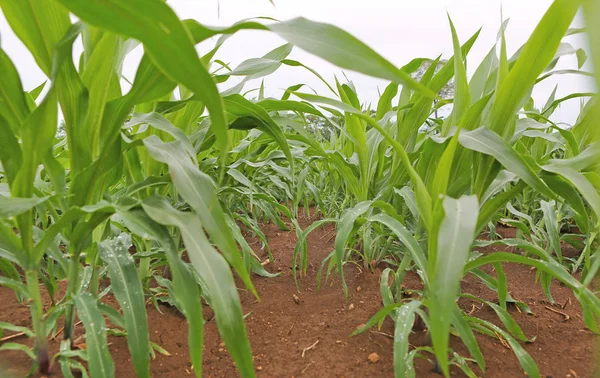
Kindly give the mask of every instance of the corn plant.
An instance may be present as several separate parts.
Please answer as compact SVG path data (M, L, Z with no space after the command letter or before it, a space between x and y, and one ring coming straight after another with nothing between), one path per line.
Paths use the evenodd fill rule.
M210 27L191 20L180 20L162 0L38 0L23 2L0 0L0 7L16 35L24 43L49 81L26 93L13 63L1 48L0 107L0 256L1 284L13 288L19 300L30 301L33 330L22 331L35 339L34 354L20 344L4 344L0 348L29 352L42 374L48 374L54 358L68 377L74 369L98 377L114 377L114 365L107 346L107 334L125 335L137 376L150 376L150 355L161 348L150 341L146 316L146 297L175 306L188 320L190 357L196 376L202 376L203 303L212 307L220 334L242 376L255 376L251 352L233 274L257 297L249 273L272 277L242 235L239 223L257 235L274 261L258 223L269 220L283 229L294 229L298 237L292 268L307 273L307 234L326 222L337 223L336 247L322 265L343 277L343 264L359 256L367 267L384 260L398 267L383 271L381 290L384 307L366 326L373 326L389 315L395 322L394 360L396 377L414 376L413 358L430 355L446 377L452 362L473 376L464 356L449 356L449 333L458 333L482 372L486 365L473 333L500 335L509 342L528 376L539 376L536 365L518 343L529 340L508 313L507 302L527 308L508 294L501 263L514 262L535 267L549 300L551 278L571 287L580 302L587 327L597 332L600 301L589 287L600 266L597 240L600 229L598 106L594 94L575 94L556 100L554 92L542 108L536 110L530 95L536 83L558 74L591 74L575 70L552 70L564 53L578 54L580 69L585 55L561 42L564 36L582 31L567 29L582 2L592 38L597 39L595 1L555 0L527 43L508 59L503 24L497 43L468 80L465 59L478 37L479 31L462 44L450 20L454 56L450 60L418 58L399 69L360 41L336 27L299 18L283 22L245 20L228 27ZM364 108L352 82L331 84L311 68L289 57L295 46L346 69L390 81L374 109ZM287 43L258 58L250 58L234 68L214 57L230 35L247 30L260 30L281 36ZM307 92L302 84L289 87L279 99L264 96L264 82L256 91L245 87L285 65L309 72L329 88L327 97ZM549 120L559 103L576 97L593 97L574 126L565 130ZM506 330L466 314L454 302L462 295L494 308ZM498 293L498 305L460 292L460 278L472 274ZM141 43L145 51L128 92L121 85L123 62L130 51ZM499 221L518 227L521 233L514 239L475 241L478 234ZM415 269L425 285L418 299L404 300L400 286L407 271ZM426 324L432 344L410 350L407 338L417 318ZM49 356L47 339L63 320L65 339L57 356ZM313 205L326 216L302 230L298 222L300 206L306 211ZM471 248L495 243L516 248L523 253L477 254ZM583 246L582 256L567 263L561 253L561 240ZM76 316L84 323L88 350L74 350ZM585 237L560 235L561 224L575 223ZM194 46L209 43L210 37L219 37L213 48L199 58ZM110 292L121 306L119 312L101 301ZM73 45L81 37L84 53L73 61ZM40 281L50 296L51 307L44 311ZM478 268L489 263L496 267L497 279ZM440 118L437 109L452 103L450 116ZM56 299L60 281L66 281L66 295ZM110 288L100 291L100 279L110 278ZM581 280L574 279L568 271L583 269ZM596 66L600 60L594 46L592 57ZM0 329L22 330L6 323ZM57 134L60 113L65 123ZM217 86L237 81L226 90Z
M352 140L361 169L361 158L376 156L377 145L368 149L364 141L369 140L369 134L379 133L388 145L379 150L387 159L379 159L377 163L389 163L384 179L394 182L387 194L395 194L394 185L412 186L400 194L419 222L414 234L407 230L400 209L389 206L385 190L373 193L372 200L364 201L366 190L357 189L357 204L340 217L335 251L329 266L337 265L341 277L347 243L364 224L383 223L404 244L409 254L400 255L397 288L412 260L425 285L422 299L417 302L393 304L395 293L382 289L386 306L368 326L375 324L389 313L396 322L395 364L397 376L414 375L411 361L420 350L408 352L407 343L415 312L421 316L429 328L434 354L442 372L448 376L448 343L451 326L461 337L481 369L486 368L471 330L492 334L498 332L509 341L528 376L540 376L537 367L515 340L528 341L506 311L506 301L515 302L507 293L499 262L517 262L537 268L548 296L550 278L558 279L573 289L584 309L586 323L591 330L598 330L595 317L600 309L598 299L588 287L596 271L595 267L580 281L573 279L562 265L554 206L559 201L570 204L576 220L589 235L587 251L595 248L594 239L598 224L596 177L598 146L591 137L590 113L570 130L558 130L571 145L561 148L567 153L553 154L552 134L533 132L545 112L534 114L527 105L533 84L548 76L560 55L557 50L579 6L573 2L555 1L524 47L512 58L508 60L502 29L500 35L500 57L491 52L468 82L463 58L474 41L476 35L461 47L451 22L455 56L436 74L432 70L422 76L421 83L438 92L454 75L454 96L452 113L432 130L419 133L418 129L434 111L433 100L418 94L401 94L396 121L379 121L362 111L355 101L340 90L340 101L304 93L294 93L298 98L340 110L346 114L346 126L350 118L354 120ZM541 205L549 245L541 247L521 240L503 242L527 250L527 255L500 253L484 256L471 255L470 249L475 237L512 197L523 192L527 186L537 196L545 198ZM469 272L481 278L498 292L500 306L488 303L497 313L510 335L489 323L463 315L454 302L459 294L459 279ZM491 281L477 267L493 263L500 277ZM385 107L395 95L393 87L388 87L380 102ZM464 369L468 369L459 355L453 360ZM518 113L524 106L529 118L519 118ZM534 138L541 148L532 149L530 138ZM581 258L591 260L591 253L585 252ZM404 171L398 175L393 174L398 167ZM429 311L419 312L422 305ZM540 125L547 130L551 125Z
M278 186L297 207L300 197L290 193L296 181L293 157L282 129L273 121L265 107L253 103L237 93L242 85L220 94L215 84L234 76L260 76L282 64L302 66L299 62L285 59L289 45L227 74L211 74L207 68L226 36L245 28L272 31L292 43L343 67L401 83L429 95L433 94L352 36L334 27L301 19L267 25L250 21L223 28L210 28L191 20L181 21L163 1L39 1L27 2L1 1L0 6L14 32L29 50L50 82L26 94L14 65L2 50L0 57L3 66L1 119L3 180L11 197L2 196L2 243L3 271L9 272L3 284L13 285L21 299L30 298L36 364L43 375L50 372L51 363L46 338L63 317L65 342L57 358L65 376L71 376L70 369L82 370L82 365L71 356L87 360L91 376L112 377L115 369L107 347L105 316L126 335L136 375L149 377L150 342L145 307L145 283L152 274L156 253L167 262L172 276L173 301L188 319L190 353L196 376L201 376L202 354L202 297L214 309L219 330L242 375L254 376L251 354L238 297L230 267L255 294L248 271L262 269L242 242L242 254L235 243L242 240L233 212L222 209L229 190L225 173L239 181L245 179L227 159L242 159L230 150L231 140L245 137L227 130L258 130L265 135L256 142L259 149L277 147L289 165L269 165L278 173L288 172ZM141 42L145 52L129 91L124 93L120 85L122 65L127 53ZM67 278L67 292L48 313L44 313L39 284L41 278L50 293L57 287L56 280ZM122 314L102 304L98 281L106 274L111 280L111 290L122 310ZM82 321L89 341L86 352L72 352L76 314ZM255 193L251 185L246 195L258 197L271 218L277 220L273 207L290 216L270 194ZM223 36L208 55L199 58L193 46L219 34ZM72 58L73 44L81 35L84 49L77 63ZM59 106L64 120L64 137L56 138ZM21 285L14 263L25 272L26 286ZM179 234L191 263L183 263ZM15 345L4 345L3 349L23 349ZM329 47L347 44L341 51ZM137 251L133 257L128 253L133 245ZM73 24L71 14L79 19Z

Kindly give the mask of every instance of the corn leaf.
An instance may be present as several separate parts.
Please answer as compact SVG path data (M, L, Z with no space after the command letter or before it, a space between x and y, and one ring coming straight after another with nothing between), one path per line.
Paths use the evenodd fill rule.
M173 182L182 196L197 213L210 236L217 244L226 258L249 289L257 296L256 292L245 267L231 231L227 225L224 214L218 199L215 185L211 178L196 167L186 153L180 142L176 141L168 143L161 142L155 135L144 139L144 144L154 159L164 163L168 164Z
M407 86L412 89L434 98L435 93L418 83L408 74L397 68L392 64L369 47L348 33L332 25L315 22L300 17L287 21L269 25L269 29L296 46L325 60L339 67L359 72L371 76L376 77Z
M533 188L543 194L551 198L555 198L555 195L516 151L494 132L484 127L475 130L462 132L459 137L459 142L466 148L492 156L503 165L506 169L515 174Z
M86 330L86 341L89 361L88 361L90 373L93 377L105 377L109 378L114 377L114 364L108 349L106 334L106 325L103 317L97 305L96 299L90 293L82 293L74 298L80 318Z
M200 60L187 30L171 8L164 2L160 0L131 0L127 1L111 0L98 0L91 2L79 0L58 0L69 10L82 19L91 24L121 35L137 39L143 43L147 54L151 57L154 64L169 78L174 81L182 84L191 90L202 100L209 110L212 121L212 129L222 150L222 156L226 153L228 144L227 131L222 101L214 81ZM121 22L125 17L129 22Z
M202 224L198 216L193 213L185 213L177 211L164 201L156 197L151 197L142 204L145 211L156 221L162 224L177 226L180 230L192 265L208 289L220 334L234 360L241 375L248 377L255 377L252 360L252 356L243 319L243 315L236 286L229 268L224 258L212 247L202 229Z
M116 238L102 242L98 246L102 259L108 268L109 275L113 292L123 311L124 320L128 336L127 340L136 374L140 377L150 377L150 345L148 325L143 288L132 257L128 251L131 244L131 240L128 234L122 234Z
M524 98L528 94L538 77L546 68L553 58L580 5L580 1L568 0L555 0L549 8L523 48L514 66L499 87L492 109L490 129L507 138L506 130Z
M14 216L19 215L45 202L50 196L41 197L21 198L8 198L0 195L0 218L10 218Z
M188 341L191 361L197 378L202 376L203 324L201 294L198 286L192 274L180 258L175 244L167 229L154 221L140 208L127 211L117 211L130 231L145 238L151 238L157 240L164 249L172 272L174 292L178 302L182 307L188 323Z
M447 350L449 341L449 332L452 319L452 311L456 297L459 291L459 284L475 233L476 221L479 207L475 196L466 196L456 200L448 197L443 201L445 216L440 227L438 241L438 248L433 272L429 272L431 283L431 299L428 305L430 310L430 328L432 341L436 356L443 373L447 376L449 375Z
M415 312L421 305L421 301L411 301L399 308L395 309L394 319L395 323L394 336L394 374L396 378L405 378L406 367L409 349L409 339L415 320Z

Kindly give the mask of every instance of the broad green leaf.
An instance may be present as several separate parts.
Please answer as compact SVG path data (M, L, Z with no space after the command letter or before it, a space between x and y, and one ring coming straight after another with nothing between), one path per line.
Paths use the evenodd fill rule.
M51 77L53 55L55 46L60 39L64 36L71 24L69 18L68 12L55 1L32 0L26 1L1 0L0 5L2 11L13 31L29 50L33 56L37 64L47 77Z
M179 142L164 143L154 135L144 140L144 144L154 159L169 165L170 173L174 184L181 195L197 213L208 233L248 288L257 295L243 262L232 233L227 225L223 211L218 199L215 184L209 176L202 172L192 163L191 158L187 155Z
M433 177L431 189L431 194L434 204L434 212L437 205L446 194L456 151L461 131L461 129L459 128L455 130L453 137L450 140L439 159L436 163L435 174ZM436 233L437 227L434 227L431 231Z
M471 95L471 106L486 95L485 90L485 85L492 72L498 66L498 59L496 53L496 46L494 46L482 61L473 74L469 83L469 91Z
M300 17L291 20L269 25L269 29L296 46L329 62L340 67L408 86L412 89L431 97L436 96L433 92L415 81L408 73L404 72L396 67L369 47L348 33L332 25L328 24L315 22Z
M551 5L535 29L520 53L519 57L506 78L498 89L492 109L491 124L489 128L505 138L512 136L507 134L510 128L506 127L511 121L524 97L528 94L538 77L546 68L553 58L580 5L580 1L566 0L555 0Z
M81 22L77 22L68 29L60 41L56 44L51 77L57 88L58 96L64 118L64 127L67 135L68 149L68 154L70 162L70 168L73 173L77 173L90 164L91 160L91 152L86 142L86 136L81 136L85 131L84 124L86 120L88 92L82 81L73 61L73 45L86 26ZM75 182L70 187L75 188Z
M2 221L0 221L0 257L5 258L15 263L22 264L22 261L20 261L22 257L20 252L22 248L22 242L16 234L13 229L13 224Z
M104 316L106 316L107 320L111 322L115 326L120 328L125 329L126 326L124 321L123 316L118 309L102 303L98 303L98 308Z
M185 86L194 92L207 107L210 113L212 121L212 129L216 136L223 157L228 148L227 130L222 101L214 81L200 60L188 32L172 9L164 2L160 0L131 0L126 2L115 0L102 0L91 3L80 0L58 0L69 10L86 22L118 34L137 39L144 44L145 50L152 60L168 78ZM130 22L121 22L126 17Z
M167 119L159 113L154 112L150 113L134 113L131 118L122 128L127 129L140 124L147 124L157 129L168 133L176 140L180 142L191 157L195 157L195 151L188 138L183 131L175 126Z
M597 217L600 217L600 195L597 188L583 174L578 172L567 166L553 164L549 164L542 167L543 170L560 175L574 186L582 195L585 198L589 205L595 213Z
M19 215L45 202L49 198L48 196L42 197L20 198L8 198L0 195L0 218L10 218L14 216Z
M27 288L20 279L14 279L2 276L0 276L0 285L8 288L12 290L17 296L17 298L21 298L25 299L29 297L29 293Z
M497 274L496 288L498 295L498 301L502 309L506 311L506 304L508 295L508 291L506 283L506 275L503 268L502 264L494 264L494 268Z
M85 68L81 76L82 82L88 90L88 97L86 121L83 127L85 132L79 133L78 136L86 139L86 144L91 151L91 155L93 159L98 158L101 151L101 144L107 138L102 135L102 124L107 102L117 96L111 93L111 86L115 86L118 81L118 68L124 59L123 42L120 36L110 33L103 33L103 35L95 47L86 63Z
M539 177L536 173L515 150L502 139L499 135L484 127L475 130L462 132L459 137L459 142L466 148L492 156L498 161L509 171L515 174L534 189L551 198L556 196Z
M257 125L259 129L269 134L275 140L290 162L293 166L293 161L289 147L289 146L282 131L277 124L276 125L267 112L259 106L247 100L240 95L231 95L224 98L224 102L226 107L227 112L237 117L250 117L253 119L259 121Z
M415 195L412 189L408 186L404 186L399 190L396 188L394 188L395 193L401 196L404 200L404 202L415 219L418 219L419 215L417 205L415 199Z
M188 323L188 342L192 364L197 377L202 377L203 329L204 320L202 314L201 292L192 274L180 258L175 244L166 227L154 222L142 209L133 209L128 211L118 211L128 229L142 237L156 239L164 249L172 272L175 295L178 302L182 307Z
M2 165L4 175L8 184L12 185L14 182L18 173L22 166L22 151L18 140L10 126L4 118L0 117L0 162Z
M443 204L445 215L439 230L437 254L433 272L429 272L431 283L431 298L429 302L431 338L437 359L444 374L448 377L448 360L447 353L450 327L454 305L459 289L459 285L468 256L472 242L475 236L475 229L479 208L476 196L466 196L456 200L446 196Z
M405 378L406 366L409 349L409 339L415 320L415 310L421 306L421 301L412 301L396 309L393 317L395 322L394 337L394 374L396 378Z
M475 301L481 302L493 309L496 314L505 327L511 334L513 336L519 340L525 342L532 342L536 339L531 340L527 338L516 321L515 321L507 310L496 304L489 301L484 300L480 298L469 294L465 294L464 296L471 299Z
M433 103L433 99L422 95L411 108L406 116L399 124L397 141L411 153L416 143L418 129L424 124L431 113ZM439 70L431 80L428 87L438 94L444 88L454 75L454 57L452 57ZM468 41L463 44L461 51L463 57L466 57L478 37L481 30L478 30ZM398 119L401 119L399 115Z
M56 95L55 91L51 89L39 107L28 117L23 126L21 132L21 146L22 150L28 152L23 155L23 162L14 182L11 186L11 192L14 197L31 197L33 193L33 186L37 167L42 161L51 148L56 131L58 116L58 109Z
M109 378L114 377L114 364L108 348L106 333L106 325L101 313L98 308L96 300L90 293L82 293L74 298L78 311L79 317L82 321L86 331L86 342L89 361L88 361L90 373L93 377L104 377Z
M377 106L377 110L375 118L378 121L382 119L386 113L392 110L392 102L393 98L397 95L398 91L398 85L394 83L390 83L386 88L384 92L380 98Z
M600 5L595 0L585 0L581 2L583 7L586 24L586 34L590 41L590 45L592 56L592 61L594 65L596 74L595 77L597 85L600 85L600 75L598 74L600 66L600 50L597 45L600 40L600 27L597 22L600 18Z
M543 175L542 178L548 186L568 203L568 204L575 212L574 218L581 231L585 234L589 233L590 225L589 221L590 221L586 206L583 201L579 192L567 181L558 175L554 174L547 175Z
M32 100L37 100L38 96L41 94L44 89L46 84L47 84L47 81L44 81L44 82L32 90L28 92L28 93Z
M150 349L149 332L145 304L144 292L133 259L128 250L131 245L131 240L128 234L121 234L117 238L99 243L98 247L101 256L108 269L112 290L123 311L125 329L128 335L127 340L136 374L140 377L150 377Z
M597 142L590 145L585 149L573 157L565 159L552 159L548 161L548 164L568 167L574 170L579 171L593 170L594 168L599 166L600 158L600 142Z
M20 77L14 65L6 53L0 48L0 70L3 74L0 78L0 115L8 124L13 132L18 135L20 126L29 114L29 110L23 90Z

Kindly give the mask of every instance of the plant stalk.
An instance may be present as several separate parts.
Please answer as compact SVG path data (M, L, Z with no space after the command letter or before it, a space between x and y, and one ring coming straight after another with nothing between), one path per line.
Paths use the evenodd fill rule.
M47 339L46 338L46 326L43 314L43 307L40 290L38 274L36 270L28 269L26 272L26 281L29 294L32 300L31 305L31 314L35 337L34 349L40 374L45 375L49 374L50 370L50 362Z
M92 275L90 281L90 292L93 296L93 297L97 299L98 298L99 290L99 284L100 276L99 276L101 265L99 251L96 251L96 255L93 261L92 271Z
M79 258L80 254L77 252L70 258L69 267L66 296L67 300L72 300L72 299L76 293L79 281L79 268L80 270ZM64 325L64 339L69 340L72 346L74 338L75 309L72 301L66 305Z

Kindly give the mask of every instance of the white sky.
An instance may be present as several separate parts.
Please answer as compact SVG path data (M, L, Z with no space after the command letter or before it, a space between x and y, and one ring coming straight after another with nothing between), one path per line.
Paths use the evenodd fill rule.
M282 20L299 16L336 25L353 34L399 67L417 57L434 58L440 54L447 58L452 55L452 45L446 11L452 17L462 44L481 27L484 27L468 58L468 70L471 74L494 43L501 22L500 9L510 21L506 33L509 56L525 42L551 3L551 0L369 0L275 0L275 7L267 0L169 0L168 2L181 18L192 18L209 25L229 25L242 19L260 16L267 16ZM246 59L260 56L285 42L276 36L264 31L242 31L227 41L215 57L235 66ZM0 32L2 48L14 60L26 90L34 88L46 79L27 50L13 34L2 14L0 14ZM300 83L310 84L323 95L329 95L315 77L302 68L283 67L265 79L267 95L280 96L283 88ZM565 75L541 83L533 94L537 106L541 107L556 84L559 85L557 98L575 92L588 92L594 89L593 83L579 76ZM345 72L357 88L361 102L376 102L378 88L382 91L387 83L351 72ZM332 83L335 74L342 79L341 70L296 48L289 57L298 60L316 70ZM560 122L573 122L580 109L579 99L565 102L552 118ZM132 80L141 54L141 47L131 53L125 64L124 74ZM576 57L564 57L556 68L577 68ZM580 35L565 40L577 47L583 47L586 43ZM214 40L199 45L199 51L206 52L213 46ZM259 87L260 80L246 85L245 90ZM577 17L574 26L582 26L581 17ZM590 64L583 68L590 71Z

